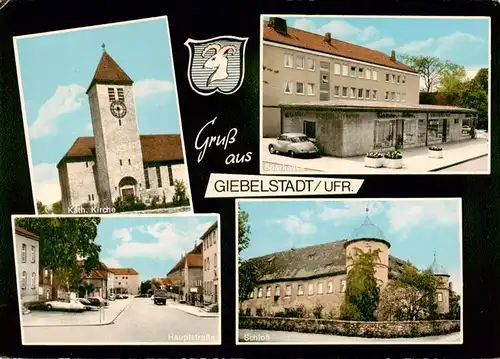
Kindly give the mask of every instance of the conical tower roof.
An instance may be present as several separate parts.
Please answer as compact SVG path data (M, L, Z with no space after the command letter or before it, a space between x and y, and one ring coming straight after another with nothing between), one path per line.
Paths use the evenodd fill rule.
M364 221L362 225L353 231L351 235L351 239L360 239L365 238L374 239L378 239L385 240L382 230L371 222L368 216L368 207L366 210L366 216Z
M125 85L129 85L133 84L133 81L125 72L114 60L107 52L103 43L103 52L100 60L94 75L91 83L87 91L96 83L109 84Z
M436 254L434 251L434 259L430 267L429 268L434 275L449 276L449 275L445 268L438 263L436 258Z

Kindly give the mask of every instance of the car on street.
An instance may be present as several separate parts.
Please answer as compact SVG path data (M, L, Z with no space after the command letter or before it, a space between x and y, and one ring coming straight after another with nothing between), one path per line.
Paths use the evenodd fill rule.
M159 305L166 305L168 294L166 290L162 289L159 289L154 292L153 297L154 304Z
M86 299L91 303L91 305L99 307L105 306L109 305L108 304L107 300L102 298L103 297L99 297L95 296L97 297L90 297Z
M319 150L315 143L304 134L300 133L284 133L279 136L276 140L269 144L268 149L271 154L286 154L292 157L311 155L319 155Z
M88 299L82 298L78 298L78 300L83 306L84 304L85 310L89 311L94 310L98 310L98 307L92 304Z
M86 309L84 305L78 301L76 300L69 300L61 299L63 300L51 301L45 302L45 309L49 311L63 311L80 312L84 312Z

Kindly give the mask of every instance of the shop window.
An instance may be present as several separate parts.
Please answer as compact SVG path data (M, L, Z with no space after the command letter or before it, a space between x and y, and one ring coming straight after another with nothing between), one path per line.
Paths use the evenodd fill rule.
M394 125L393 121L376 121L375 126L375 139L374 148L385 148L392 147L394 142L393 140L394 134Z
M304 121L303 124L303 133L309 138L315 139L316 137L316 122L308 121Z
M428 142L433 142L442 141L442 121L438 119L432 119L428 121L428 135L427 133L428 138Z
M405 120L403 124L403 144L405 145L409 145L416 144L417 142L418 137L417 130L417 121L416 119L414 120Z

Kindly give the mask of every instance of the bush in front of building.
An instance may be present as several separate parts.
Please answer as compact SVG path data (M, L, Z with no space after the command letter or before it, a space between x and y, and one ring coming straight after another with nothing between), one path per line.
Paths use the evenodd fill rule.
M177 207L178 206L184 206L189 205L189 200L187 194L186 186L182 180L175 180L174 185L174 194L172 200L173 205Z
M296 307L290 307L284 308L284 310L279 312L275 312L274 317L291 318L306 318L308 313L304 305L300 305Z
M312 312L315 318L318 319L322 319L322 316L323 308L325 308L321 305L319 304L314 307Z
M117 212L138 211L146 209L146 204L142 203L138 197L135 197L131 200L126 201L122 197L118 197L115 201L114 204L114 208L116 209L116 213Z

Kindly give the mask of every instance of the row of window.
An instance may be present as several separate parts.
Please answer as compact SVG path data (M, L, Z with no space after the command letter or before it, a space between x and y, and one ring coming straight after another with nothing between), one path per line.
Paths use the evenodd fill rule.
M108 97L110 102L117 100L121 102L124 102L124 92L123 88L116 88L109 87L108 90Z
M22 263L26 263L27 259L27 245L23 243L22 245L22 249L21 254ZM31 253L31 263L35 263L36 257L36 247L32 245L30 255Z
M308 283L308 296L324 294L323 287L323 282L315 283ZM326 294L330 294L334 293L334 283L332 279L327 282ZM289 297L292 296L292 284L285 284L285 297ZM297 284L297 289L296 296L304 296L304 284ZM274 297L281 297L281 285L279 284L274 286ZM346 280L342 279L340 282L341 289L340 292L344 293L346 289ZM258 287L257 292L257 298L263 298L263 287ZM272 286L266 286L266 296L267 298L271 297ZM254 298L254 294L252 290L248 298Z
M22 290L26 290L27 286L27 272L25 271L23 271L21 279L21 288ZM34 271L31 276L31 289L35 289L36 287L36 274Z
M350 65L338 63L334 63L334 74L340 76L346 76L370 80L378 81L378 74L377 70L372 69L361 66ZM284 66L288 68L295 68L303 70L305 65L305 56L301 55L293 55L288 53L284 55ZM405 75L398 75L387 72L385 74L385 81L389 83L401 84L405 84L407 79ZM316 71L316 63L315 59L307 58L307 70L312 71ZM322 70L329 71L329 66L327 62L328 68L322 68Z
M204 260L204 271L210 270L210 257L206 257ZM217 267L217 253L215 253L214 256L214 262L213 266L215 270Z
M203 249L205 250L216 244L216 231L211 231L203 241Z
M160 166L156 166L156 170L157 184L158 188L162 188L162 183L161 170ZM146 189L150 189L151 187L148 168L144 168L144 175L145 179ZM170 186L174 186L174 181L173 172L170 164L167 167L169 179L169 184Z

